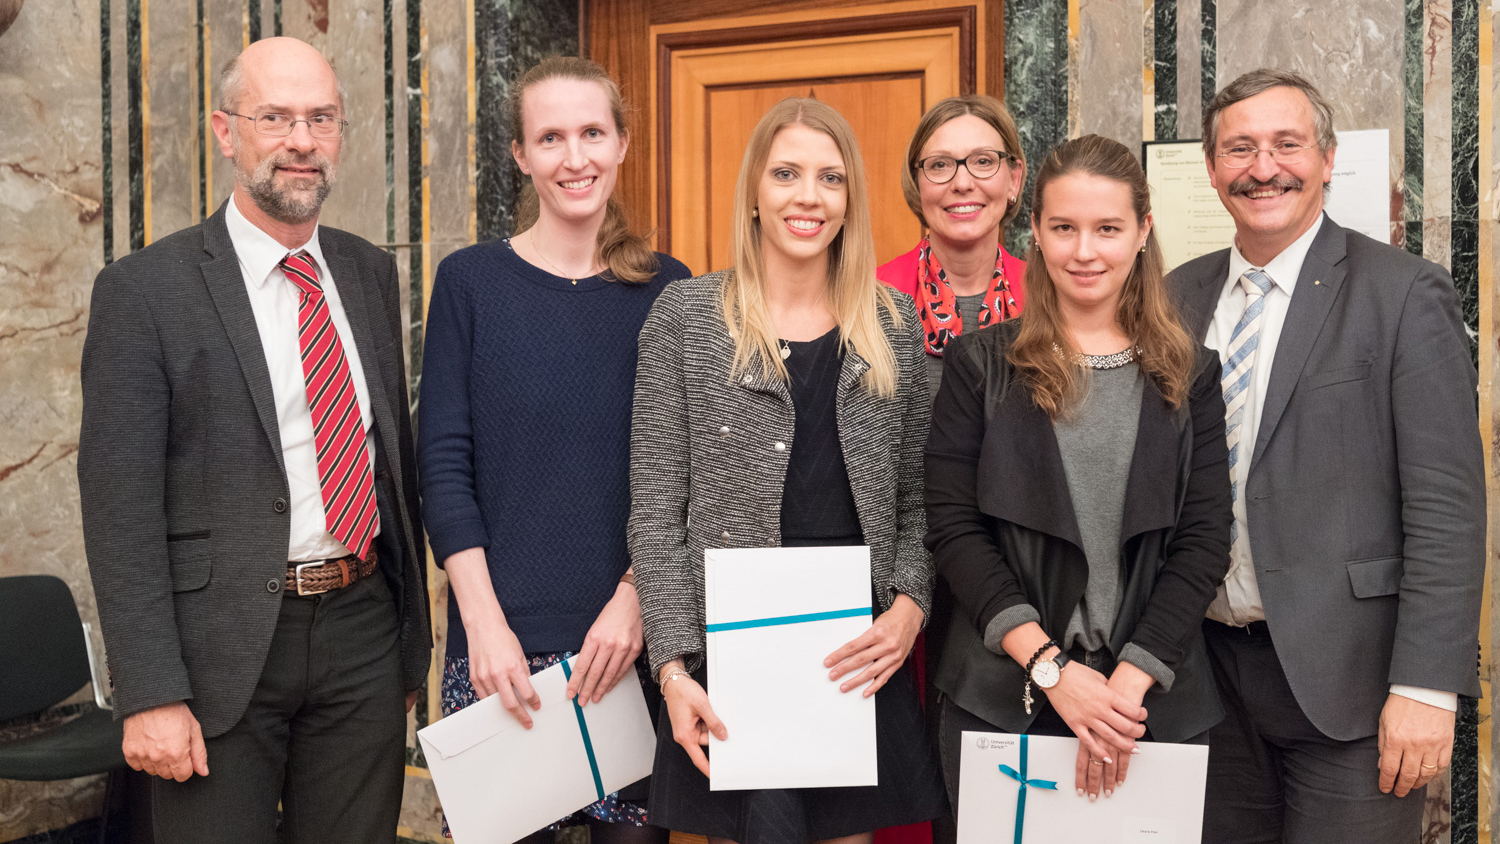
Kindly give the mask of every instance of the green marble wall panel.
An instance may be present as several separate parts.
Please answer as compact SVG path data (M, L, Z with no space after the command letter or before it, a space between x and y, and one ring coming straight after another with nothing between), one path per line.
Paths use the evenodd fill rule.
M1200 88L1202 109L1206 111L1218 88L1218 41L1217 30L1218 0L1200 0Z
M478 108L477 135L478 237L482 240L510 234L514 221L514 204L521 187L520 175L510 154L512 130L505 103L512 83L529 68L548 55L578 55L579 43L578 4L567 0L543 0L523 3L516 0L477 0L477 74Z
M1178 90L1178 0L1156 0L1152 6L1151 39L1147 46L1154 72L1154 140L1176 139L1179 135L1178 114L1179 103Z
M1422 190L1424 159L1424 77L1429 69L1425 54L1425 15L1422 0L1405 0L1405 26L1402 70L1405 107L1403 135L1404 171L1401 175L1403 201L1400 219L1400 243L1413 254L1423 254L1423 237L1422 222L1424 195Z
M1007 106L1016 118L1022 146L1028 162L1026 188L1021 195L1021 209L1016 223L1007 231L1007 250L1024 257L1030 244L1029 217L1036 172L1044 155L1069 135L1069 36L1066 4L1049 0L1012 0L1005 4L1005 65Z

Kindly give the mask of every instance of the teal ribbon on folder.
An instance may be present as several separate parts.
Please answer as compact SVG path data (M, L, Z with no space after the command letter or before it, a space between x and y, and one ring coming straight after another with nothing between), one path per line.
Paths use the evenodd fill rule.
M582 707L578 703L576 695L571 701L575 712L584 746L591 769L598 800L602 800L606 795L603 787L601 775ZM561 662L566 679L571 680L572 670L567 659Z
M1013 844L1022 844L1023 838L1025 809L1028 786L1045 789L1057 790L1057 782L1037 779L1028 779L1027 774L1028 750L1028 735L1020 734L1020 772L1003 763L998 766L1000 771L1018 782L1019 786Z
M706 625L706 632L710 633L773 626L792 624L853 617L871 614L872 607L868 606L843 610L765 618L731 622L724 622Z

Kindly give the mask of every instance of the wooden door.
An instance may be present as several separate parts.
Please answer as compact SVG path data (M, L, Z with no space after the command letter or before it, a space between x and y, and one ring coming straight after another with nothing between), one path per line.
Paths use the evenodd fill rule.
M841 2L803 4L798 11L728 17L729 9L767 7L758 0L729 3L707 0L698 6L718 18L694 19L692 3L672 5L659 0L602 0L584 4L592 56L615 74L637 114L631 148L618 189L638 228L655 228L656 247L677 257L698 274L727 266L733 193L748 137L765 111L788 96L813 96L833 106L848 119L860 143L870 193L877 257L881 263L913 248L921 232L902 196L900 182L907 143L923 111L943 97L996 87L999 50L987 51L999 24L995 0L964 3L951 0L905 0L854 5ZM641 33L647 35L648 50L632 46Z
M668 173L666 212L662 218L670 251L697 272L723 268L729 264L729 227L733 192L749 135L765 111L786 96L814 96L838 109L851 123L865 159L878 257L882 262L911 248L919 236L919 226L902 199L900 180L906 144L928 104L961 91L957 28L828 38L792 44L745 44L674 52L670 59L667 142L661 146L661 164Z

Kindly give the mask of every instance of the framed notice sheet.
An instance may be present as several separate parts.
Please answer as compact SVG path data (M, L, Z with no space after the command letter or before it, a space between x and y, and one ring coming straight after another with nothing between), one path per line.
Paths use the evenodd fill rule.
M1153 220L1168 272L1192 259L1227 247L1233 242L1235 229L1233 219L1225 209L1210 181L1201 140L1148 142L1144 144L1143 163L1151 194Z

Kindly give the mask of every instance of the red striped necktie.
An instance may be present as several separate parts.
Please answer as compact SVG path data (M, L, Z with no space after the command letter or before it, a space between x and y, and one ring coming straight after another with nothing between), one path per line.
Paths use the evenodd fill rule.
M366 434L348 362L328 308L313 260L305 252L287 256L280 264L286 276L299 290L299 341L316 446L321 491L328 531L357 557L366 559L371 541L379 526L375 489L365 440Z

